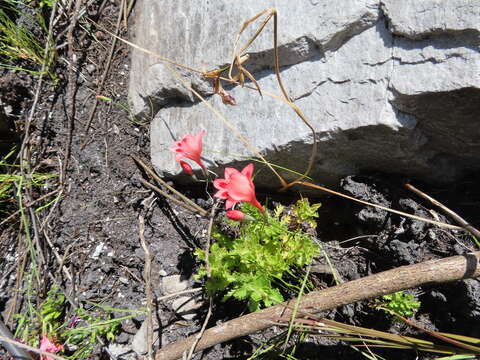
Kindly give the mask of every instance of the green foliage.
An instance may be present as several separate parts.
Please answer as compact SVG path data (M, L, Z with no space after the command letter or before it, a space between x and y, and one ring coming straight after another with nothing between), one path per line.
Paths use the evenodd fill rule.
M38 5L40 8L49 7L47 8L52 8L54 4L55 4L57 0L40 0Z
M46 53L45 50L46 44L48 41L48 31L46 23L40 11L36 11L37 15L34 19L31 19L32 23L36 23L40 29L40 35L34 34L31 30L24 26L18 26L12 18L11 13L20 15L21 11L17 10L17 5L28 6L26 3L22 3L18 1L9 0L0 5L0 67L24 71L36 74L40 74L37 67L45 66L45 71L53 81L58 80L55 74L52 70L56 60L56 53L54 41L48 48ZM40 7L53 5L55 0L41 0ZM18 66L22 63L27 63L29 68L22 68ZM31 68L32 66L37 68Z
M16 332L15 336L22 339L25 343L35 347L39 346L39 335L45 334L55 339L57 343L64 345L67 353L71 350L71 354L62 356L71 359L86 359L90 357L95 346L101 343L102 338L112 342L120 330L122 321L137 315L138 311L130 311L112 308L92 303L84 307L74 310L73 314L69 314L68 309L69 305L63 292L59 288L55 287L48 292L47 297L39 306L37 311L31 303L28 311L14 316L17 321ZM128 312L129 315L114 318L113 312Z
M242 206L242 211L255 220L240 223L228 221L231 226L240 233L239 237L234 239L214 229L211 236L217 241L210 247L209 262L211 274L205 285L211 293L224 292L223 301L232 297L239 300L247 300L249 309L254 312L264 306L269 306L284 301L280 288L291 288L296 286L285 281L286 274L293 275L292 270L300 268L310 263L315 256L319 255L320 249L318 245L314 243L310 235L301 228L305 222L314 229L317 215L318 204L310 205L307 199L299 200L288 212L283 206L277 206L273 215L263 214L259 212L257 208L247 203ZM206 276L206 267L202 265L196 278L202 278ZM205 260L205 254L203 250L197 249L196 254L200 259Z
M18 172L18 165L11 164L9 161L15 153L15 148L6 155L0 159L0 214L7 212L16 210L15 206L18 210L17 198L16 196L18 188L22 188L26 186L30 186L36 189L40 189L48 184L52 179L57 177L58 175L49 173L33 172L29 181ZM39 211L38 207L35 211ZM43 207L49 206L47 204Z
M406 293L402 291L382 296L382 299L376 301L376 306L390 313L398 315L404 317L412 317L414 313L418 310L421 304L419 301L416 301L414 295Z
M57 288L52 288L48 293L48 297L43 303L40 308L40 317L42 324L42 333L48 334L53 332L57 329L62 325L62 315L64 314L65 306L65 295Z
M109 341L113 341L121 328L121 321L130 317L114 318L111 313L99 312L98 311L92 312L80 308L75 310L75 320L77 320L79 325L68 328L61 332L60 338L67 344L76 348L75 353L68 358L73 359L85 359L90 356L95 346L100 343L101 338L105 338Z

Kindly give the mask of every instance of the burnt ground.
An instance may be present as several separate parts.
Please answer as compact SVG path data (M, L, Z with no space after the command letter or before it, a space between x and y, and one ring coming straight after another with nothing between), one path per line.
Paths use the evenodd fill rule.
M45 261L41 263L43 291L38 294L39 302L53 284L60 286L76 306L86 300L122 309L140 309L146 306L146 291L144 278L145 254L139 239L139 215L145 216L145 238L153 255L151 284L156 298L162 297L161 278L177 274L188 280L199 265L193 254L195 248L205 246L207 221L146 190L139 180L145 176L132 159L132 154L149 163L149 125L132 121L127 112L109 102L99 101L90 127L86 133L90 113L97 93L112 98L116 104L126 104L129 67L129 48L121 43L117 45L103 91L99 92L98 86L112 40L100 32L95 32L96 39L77 30L74 45L77 61L73 78L65 61L59 61L56 70L60 77L58 84L47 83L43 88L34 116L29 144L32 148L31 165L38 171L59 174L47 187L33 190L33 200L55 189L61 189L59 201L38 213L39 224L39 248ZM317 235L342 279L348 281L399 266L465 253L476 247L469 236L339 199L326 197L312 200L322 202ZM480 337L480 282L475 279L437 286L428 286L413 290L422 304L416 318L425 328ZM451 223L441 212L402 187L407 180L369 173L344 178L339 186L347 194L424 217ZM0 309L5 317L8 311L21 312L26 305L20 294L14 302L16 290L23 287L18 269L26 258L18 215L2 226L0 249L4 255L0 267ZM416 185L476 225L480 226L478 176L473 175L449 186ZM37 78L21 72L2 70L0 92L4 106L9 106L9 116L21 131L32 106ZM383 312L373 308L369 302L361 302L330 311L324 316L346 323L409 335L419 335L418 331L395 322ZM201 307L195 320L184 320L173 312L169 301L155 301L161 346L199 332L207 308ZM353 359L364 357L347 345L331 340L308 338L295 355L300 359ZM202 359L248 358L258 345L280 332L278 327L262 333L217 346L203 353ZM245 304L234 302L221 303L216 300L210 325L236 317L247 311ZM124 322L115 342L126 351L145 318L140 314ZM207 210L211 205L206 193L199 187L179 189ZM102 25L113 31L118 8L110 1L99 18ZM431 358L408 351L377 351L390 359ZM259 191L260 202L270 198L288 204L301 195L293 192L284 197ZM320 288L333 285L332 275L314 274L315 282ZM112 359L115 355L99 345L93 358ZM60 268L55 252L59 254L72 280ZM117 359L137 359L131 351ZM75 103L75 118L71 119L72 99ZM66 51L60 51L60 58L68 58ZM124 28L121 35L128 38L128 33ZM9 324L13 329L16 323L10 320ZM66 172L61 169L67 160ZM198 281L192 287L202 286Z

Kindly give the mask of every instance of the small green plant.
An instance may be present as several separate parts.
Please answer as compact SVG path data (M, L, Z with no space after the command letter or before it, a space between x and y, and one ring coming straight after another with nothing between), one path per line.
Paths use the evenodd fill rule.
M42 334L47 334L54 333L57 329L61 327L63 322L62 319L65 312L65 296L59 289L55 287L50 290L47 298L40 307L40 314L39 318L41 319L42 327Z
M17 201L15 193L16 194L18 187L22 187L28 185L32 186L34 188L39 189L47 185L54 178L58 176L55 174L36 172L32 173L31 177L31 181L27 181L17 170L19 165L9 163L9 159L12 158L15 153L15 148L6 155L0 159L0 214L9 212Z
M214 229L212 235L216 242L210 247L209 264L211 275L206 283L206 287L211 293L224 292L222 302L232 297L239 300L247 300L249 309L254 312L264 306L269 306L284 301L281 289L285 290L298 289L293 279L298 279L294 272L310 263L315 256L319 255L320 249L307 232L306 226L315 228L315 221L319 204L310 205L307 199L301 199L293 207L287 210L284 206L278 205L272 215L262 213L255 207L247 202L242 205L242 211L254 220L237 223L229 220L233 230L239 233L238 238L233 238ZM202 266L197 275L198 279L206 277L207 273L206 267ZM205 254L203 250L197 249L196 254L200 259L205 260Z
M45 335L56 340L56 343L63 345L67 355L61 355L70 359L86 359L90 357L96 345L102 343L103 339L113 341L120 330L122 321L137 315L142 311L135 311L118 309L92 303L86 303L83 308L78 308L69 313L69 306L63 293L59 288L53 287L47 294L47 298L35 309L34 304L29 304L29 311L13 316L17 321L16 336L27 344L38 347L40 336ZM114 318L113 314L117 312L125 312L129 315Z
M382 296L382 299L376 301L375 306L388 312L394 315L398 315L404 317L412 317L419 308L421 304L420 302L416 300L413 294L405 293L404 291L400 291L395 293L389 294Z
M45 7L52 8L56 2L58 0L40 0L38 4L38 5L41 9Z
M57 78L55 74L52 70L56 60L56 53L54 45L49 46L45 53L45 44L48 43L48 31L47 26L41 12L37 12L37 16L31 21L37 24L41 30L41 38L24 26L17 26L12 17L12 14L21 14L17 7L18 3L12 0L7 0L4 4L0 5L0 67L24 71L39 75L40 73L35 67L45 65L45 73L47 73L54 82ZM44 0L40 3L48 7L52 0ZM22 63L27 64L29 68L20 67ZM28 6L25 2L24 6Z
M121 328L121 321L132 316L117 318L113 318L112 312L94 312L79 308L75 310L75 314L70 321L69 327L60 332L60 337L69 348L75 348L74 353L68 358L73 359L85 359L89 357L97 344L101 343L101 339L105 338L109 341L113 341L118 334Z

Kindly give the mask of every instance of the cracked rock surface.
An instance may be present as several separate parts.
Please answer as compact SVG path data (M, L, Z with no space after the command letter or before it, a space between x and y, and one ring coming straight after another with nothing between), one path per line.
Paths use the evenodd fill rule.
M480 167L480 2L473 0L425 1L367 0L280 2L265 0L235 2L223 1L207 2L142 0L136 18L135 43L169 59L202 71L215 69L230 63L236 34L244 21L266 8L277 8L281 75L287 91L312 124L319 142L317 155L311 176L317 182L335 186L341 177L367 170L398 174L432 182L450 182ZM223 166L239 167L245 164L245 158L255 156L206 106L198 101L157 57L133 50L129 92L133 113L151 120L151 157L157 170L167 176L178 176L181 170L168 150L174 141L186 134L206 130L203 153L206 166L220 173ZM192 72L179 70L186 82L201 94L231 122L270 162L302 173L306 167L313 140L312 133L287 105L277 99L240 87L225 87L236 100L238 106L225 106L214 92L211 82ZM244 65L253 74L262 89L277 94L281 94L273 68L273 24L269 24L249 49L250 58ZM268 188L278 188L278 183L268 170L263 169L255 179L256 185ZM241 43L255 32L256 26L249 26ZM296 176L281 172L289 180Z

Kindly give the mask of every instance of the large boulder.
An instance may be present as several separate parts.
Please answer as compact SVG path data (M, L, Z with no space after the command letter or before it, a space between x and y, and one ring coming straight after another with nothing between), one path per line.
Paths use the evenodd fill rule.
M473 0L454 0L442 2L434 0L367 0L276 2L271 0L211 1L142 0L138 6L134 43L178 63L203 71L223 67L231 61L234 38L243 22L266 8L277 8L281 75L288 93L313 125L319 144L315 163L310 176L318 183L335 185L340 177L366 170L394 173L429 181L453 181L469 171L480 169L480 2ZM178 176L181 171L169 149L174 141L186 134L206 130L203 155L207 166L214 171L226 166L241 167L249 157L256 157L235 134L186 88L171 70L158 57L133 49L129 99L133 112L138 116L151 119L151 157L156 170L167 176ZM213 96L212 83L197 73L180 68L184 81L201 94L237 128L270 162L301 173L306 168L313 141L312 133L287 105L279 100L239 86L226 88L237 101L238 106L225 106L218 95ZM250 58L244 65L254 75L262 89L277 94L281 94L273 68L273 23L270 23L248 51ZM254 180L258 186L274 188L279 186L269 170L259 164L255 167L262 170ZM251 25L245 33L252 34L258 25ZM295 178L294 174L281 171L289 179Z

